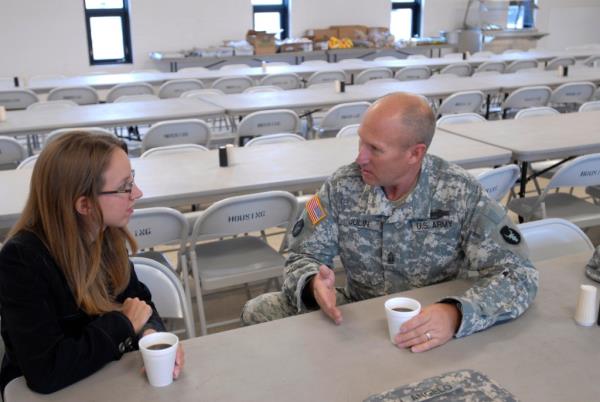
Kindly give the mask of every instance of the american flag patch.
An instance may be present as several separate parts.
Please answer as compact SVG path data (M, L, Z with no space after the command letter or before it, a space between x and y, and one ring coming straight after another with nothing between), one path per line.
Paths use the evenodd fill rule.
M327 214L322 206L318 195L315 195L307 202L305 208L307 212L309 218L313 225L317 225L321 221L327 216Z

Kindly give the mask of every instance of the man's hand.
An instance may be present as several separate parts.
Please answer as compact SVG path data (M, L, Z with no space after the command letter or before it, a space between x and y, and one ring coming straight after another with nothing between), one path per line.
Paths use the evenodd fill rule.
M457 307L452 304L437 303L426 307L416 316L406 322L401 326L400 331L395 338L396 345L401 348L410 348L414 352L422 352L444 344L450 340L458 330L461 320L461 314Z
M310 280L309 285L315 300L323 312L333 320L338 326L343 320L340 310L336 306L335 274L331 269L324 265L319 266L319 273Z

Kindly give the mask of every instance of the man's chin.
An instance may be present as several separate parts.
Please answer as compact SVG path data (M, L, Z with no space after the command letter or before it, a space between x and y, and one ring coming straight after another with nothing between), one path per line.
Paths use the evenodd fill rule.
M370 173L361 171L361 176L364 183L370 185L377 185L377 182L374 176L371 174Z

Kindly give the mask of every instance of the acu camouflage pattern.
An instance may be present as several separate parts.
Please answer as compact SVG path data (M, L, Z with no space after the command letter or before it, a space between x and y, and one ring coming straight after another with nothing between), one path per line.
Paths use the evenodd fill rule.
M597 246L592 257L586 266L586 275L591 279L597 282L600 282L600 246Z
M297 237L291 237L291 251L287 260L282 291L288 303L295 307L297 313L308 311L302 300L302 291L307 281L317 273L320 264L332 266L334 257L339 254L347 276L346 288L340 291L351 301L357 301L459 278L473 278L475 283L465 294L446 297L460 303L463 318L456 336L464 336L486 328L494 324L516 318L526 310L537 293L538 274L527 256L527 248L523 241L516 245L510 244L501 237L500 232L505 225L519 232L506 214L505 209L489 197L475 179L461 168L432 155L426 155L416 187L402 204L396 205L387 199L382 189L365 184L362 180L359 167L354 163L340 168L324 184L318 194L322 204L328 215L323 221L314 226L303 212L304 227ZM269 310L274 311L277 307L272 300Z
M378 395L371 396L363 402L418 402L422 401L441 402L458 402L475 401L479 402L492 401L517 402L518 400L509 392L490 379L483 373L473 370L461 370L448 373L419 382L397 388Z

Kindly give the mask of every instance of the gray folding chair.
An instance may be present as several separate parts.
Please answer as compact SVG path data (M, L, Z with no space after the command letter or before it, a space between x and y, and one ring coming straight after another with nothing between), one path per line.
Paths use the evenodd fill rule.
M300 130L300 120L298 116L294 111L285 109L278 109L276 110L270 110L255 112L245 116L239 124L237 130L238 142L241 146L246 138L270 134L287 133L298 133Z
M452 114L457 113L474 113L480 110L485 100L485 95L480 91L466 91L453 94L442 101L440 106L437 111L438 115Z
M358 129L360 126L360 124L350 124L346 126L345 126L340 129L336 135L336 138L358 137Z
M549 61L545 68L545 70L554 70L558 69L559 66L564 66L562 67L575 65L575 59L571 57L558 57Z
M171 80L164 83L160 86L158 91L158 95L161 99L172 98L176 98L187 91L199 89L203 89L204 85L201 80L193 79L177 79L175 80Z
M40 154L35 154L24 159L16 168L17 170L24 169L33 169L39 155Z
M357 74L354 80L354 84L359 85L364 84L368 82L373 80L388 79L392 78L394 75L390 69L386 68L369 68Z
M520 168L516 165L508 165L492 169L478 175L477 179L489 196L497 201L501 201L511 190L514 186L520 175Z
M348 125L360 123L364 114L370 105L370 102L351 102L337 105L328 110L318 124L314 126L313 130L315 137L323 137L336 135L339 130Z
M6 110L24 110L30 105L34 103L39 102L38 96L32 91L25 89L12 89L8 90L0 90L0 106L4 106Z
M489 71L496 71L500 73L503 73L506 68L506 66L504 62L494 61L487 61L478 66L475 70L476 73L479 73Z
M218 79L213 82L211 88L219 89L226 94L242 93L246 89L254 85L254 81L249 77L240 75L238 76L229 76L223 77Z
M306 83L307 87L317 84L327 83L337 81L341 81L346 82L346 73L342 70L328 70L326 71L318 71L312 74L308 79Z
M125 84L120 84L113 87L109 90L106 96L106 102L110 103L123 96L142 95L154 95L154 89L151 84L145 83L123 83Z
M427 79L431 77L431 70L426 66L410 66L401 69L396 72L394 76L395 79L402 81Z
M9 169L13 169L17 167L27 156L27 152L25 148L14 138L5 136L0 136L0 170ZM6 188L5 191L9 191Z
M600 101L590 101L581 105L578 111L581 112L600 111Z
M511 93L504 101L502 104L502 117L505 118L509 117L511 113L518 111L520 109L535 107L546 106L549 102L552 91L548 86L532 86L530 87L526 87L520 88Z
M46 145L60 136L68 134L73 132L80 131L84 131L96 135L101 135L116 136L113 132L100 127L80 127L78 128L71 128L59 129L51 131L46 137L44 143Z
M538 64L537 60L533 59L529 59L527 60L516 60L512 62L506 67L505 72L506 73L514 73L521 70L537 69L538 65Z
M278 86L270 85L257 85L259 86L254 86L246 88L243 92L244 93L256 93L273 92L277 92L284 91L284 89Z
M189 144L178 144L166 146L161 146L150 149L141 154L140 158L149 158L160 157L168 155L177 155L185 153L202 152L209 150L204 146L196 144Z
M303 142L307 140L298 134L288 133L281 133L279 134L269 134L254 138L248 141L244 146L247 147L257 146L264 145L286 143L292 143Z
M442 127L450 125L457 124L469 123L487 121L484 117L476 113L458 113L456 114L449 114L443 115L438 119L436 123L436 127Z
M53 101L42 101L34 103L28 106L26 110L45 111L54 111L65 110L80 106L78 104L70 100L55 100Z
M266 85L271 85L279 87L285 90L296 89L301 87L302 82L300 78L297 74L291 73L284 73L280 74L271 74L267 75L260 80L259 85L263 86Z
M549 103L558 110L564 112L569 112L576 111L580 105L592 99L592 97L597 87L591 82L569 82L561 85L553 90L550 99Z
M440 72L441 75L448 74L453 74L460 77L466 77L472 75L472 68L470 64L466 62L457 62L449 65L443 68Z
M80 105L95 104L99 102L99 97L97 92L94 88L87 86L70 86L68 87L60 87L52 89L48 94L47 99L48 101L61 100L70 100Z
M209 126L203 121L199 119L180 119L161 122L155 124L151 126L142 139L142 151L161 146L180 144L197 144L206 146L210 143L211 137L211 131Z
M276 250L269 246L264 236L244 235L250 233L263 233L267 229L284 225L289 231L296 215L297 205L296 197L289 193L281 191L267 192L233 197L213 203L196 221L191 235L189 252L193 274L202 336L207 333L207 328L238 322L238 319L217 323L207 324L204 310L203 295L207 292L220 290L232 286L246 285L250 282L278 279L282 276L285 259L280 253L284 243Z

